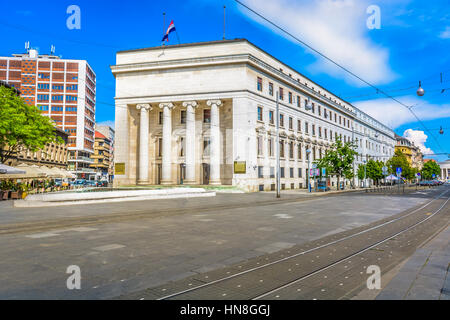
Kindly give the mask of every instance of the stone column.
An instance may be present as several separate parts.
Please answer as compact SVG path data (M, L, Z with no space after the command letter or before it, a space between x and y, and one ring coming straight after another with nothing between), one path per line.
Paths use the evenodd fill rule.
M221 169L220 156L221 147L220 144L220 123L219 108L222 104L221 100L208 100L207 105L211 107L211 126L210 133L211 137L210 156L210 185L221 185L220 167Z
M149 113L152 109L149 104L140 104L136 107L140 112L140 133L139 156L139 169L138 184L148 184L149 182L148 176L149 168Z
M172 179L171 175L172 167L172 114L172 110L174 106L172 103L162 103L158 106L163 110L163 121L162 156L162 175L161 184L164 185L172 184Z
M186 101L188 102L183 102L182 106L187 108L186 113L186 139L185 144L186 148L185 153L186 171L186 175L185 184L196 184L195 167L195 149L196 142L195 131L195 110L198 105L196 101Z

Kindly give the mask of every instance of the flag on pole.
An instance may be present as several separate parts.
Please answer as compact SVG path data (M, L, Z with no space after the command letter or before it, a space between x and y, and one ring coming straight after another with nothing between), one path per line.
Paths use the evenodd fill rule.
M166 41L169 42L169 34L175 31L176 31L176 30L173 20L172 20L167 30L167 31L162 40L162 42Z

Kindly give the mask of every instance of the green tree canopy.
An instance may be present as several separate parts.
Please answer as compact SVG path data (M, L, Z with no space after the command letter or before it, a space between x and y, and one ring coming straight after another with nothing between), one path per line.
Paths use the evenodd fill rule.
M422 170L422 179L428 180L432 179L433 174L435 174L437 178L441 173L441 169L439 165L434 161L429 161L425 163L424 164Z
M387 162L387 166L390 174L396 174L396 169L400 167L401 169L402 167L402 177L406 178L407 179L413 179L414 177L414 171L411 167L406 157L400 150L396 150L394 156L390 159Z
M355 156L357 153L355 150L356 146L351 142L343 143L339 137L338 137L334 144L332 145L331 150L328 150L323 158L315 162L318 168L326 168L328 173L332 175L336 175L338 179L337 188L339 188L339 179L342 177L349 179L353 178L353 164Z
M14 91L1 85L0 88L0 162L3 163L17 152L27 149L33 152L43 148L47 143L54 142L62 143L62 139L55 135L55 129L50 118L42 115L36 106L27 105L23 99L16 95Z

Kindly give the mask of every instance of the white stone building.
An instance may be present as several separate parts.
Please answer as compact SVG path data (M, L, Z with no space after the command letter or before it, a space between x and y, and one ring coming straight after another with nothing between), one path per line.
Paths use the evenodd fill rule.
M279 93L280 125L281 182L284 189L305 188L308 164L306 149L311 149L311 162L321 157L339 135L344 142L359 137L363 142L358 151L362 158L376 157L387 159L392 155L395 143L394 132L348 103L244 39L231 40L158 47L118 52L116 65L111 67L116 80L116 132L115 159L116 167L114 185L156 184L216 184L239 186L249 191L270 190L275 186L276 148L275 118L276 114L276 94ZM312 110L305 109L306 104L312 106Z
M450 180L450 160L445 160L447 161L439 162L438 165L440 166L441 170L440 176L441 180Z

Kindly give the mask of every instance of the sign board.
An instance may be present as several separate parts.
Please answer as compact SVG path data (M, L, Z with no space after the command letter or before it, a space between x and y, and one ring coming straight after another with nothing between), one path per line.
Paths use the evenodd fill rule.
M418 178L419 177L422 175L419 173L416 174Z
M235 161L234 164L234 173L237 174L245 174L246 172L246 161Z
M125 175L125 163L115 163L115 175Z
M435 178L437 176L434 174L433 173L432 178Z
M314 164L313 162L312 167L314 169L318 168L317 167L317 164Z
M322 176L326 176L326 168L322 168Z
M318 169L310 169L310 176L312 177L321 175L320 174L320 170Z
M396 173L398 177L400 177L402 172L402 168L401 167L397 167L399 168L396 168Z

